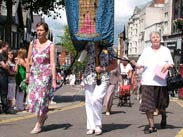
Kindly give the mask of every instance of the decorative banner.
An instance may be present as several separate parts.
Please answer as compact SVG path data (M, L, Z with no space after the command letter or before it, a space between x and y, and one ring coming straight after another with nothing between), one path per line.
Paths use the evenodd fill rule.
M113 46L114 32L114 0L65 0L65 4L66 10L67 20L71 37L72 40L76 50L82 50L88 41L99 42L101 47L102 46L106 47Z

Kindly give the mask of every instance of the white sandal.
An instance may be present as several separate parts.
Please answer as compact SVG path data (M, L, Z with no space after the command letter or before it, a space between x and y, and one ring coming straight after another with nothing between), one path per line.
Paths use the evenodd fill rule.
M102 129L98 127L95 129L95 135L101 135L102 133Z
M94 130L91 129L87 131L86 134L86 135L90 135L94 134Z

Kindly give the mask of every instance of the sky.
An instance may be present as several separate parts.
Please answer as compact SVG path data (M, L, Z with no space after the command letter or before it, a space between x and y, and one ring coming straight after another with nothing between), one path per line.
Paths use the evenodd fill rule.
M116 0L114 1L115 5L114 24L114 45L117 45L117 37L119 33L123 31L125 23L127 22L129 17L133 14L133 11L136 5L137 6L143 5L153 0ZM67 25L67 21L66 17L65 10L60 10L60 12L62 16L62 18L54 19L46 17L45 16L45 21L47 22L49 26L52 31L55 38L54 42L56 43L61 41L60 40L59 36L63 35L64 33L63 26Z

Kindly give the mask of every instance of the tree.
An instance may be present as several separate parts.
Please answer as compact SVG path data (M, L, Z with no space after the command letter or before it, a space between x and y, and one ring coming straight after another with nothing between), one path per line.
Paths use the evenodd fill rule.
M65 4L64 5L64 0L21 0L21 2L25 9L31 9L34 13L47 15L48 17L52 16L55 20L57 17L61 17L61 15L58 11L58 10L63 9Z
M76 55L76 51L72 42L71 37L70 35L68 26L66 26L68 25L64 26L64 34L65 35L61 36L61 41L62 45L66 50L67 52L71 53L71 57L72 56ZM75 73L77 73L83 70L86 63L86 61L85 61L82 63L77 61L77 58L72 68L72 71L73 69Z
M61 42L63 46L66 50L67 52L71 53L72 56L75 55L76 51L72 42L71 37L70 35L68 26L66 26L68 25L64 26L64 34L65 35L61 36Z
M58 10L63 8L64 6L64 0L20 0L21 4L24 9L29 9L33 12L35 13L44 14L48 16L52 16L55 20L57 17L61 17L60 12L59 14ZM17 0L1 0L4 1L6 3L7 11L7 15L5 27L5 39L11 46L11 32L12 26L11 28L12 22L12 10L13 4L17 2Z

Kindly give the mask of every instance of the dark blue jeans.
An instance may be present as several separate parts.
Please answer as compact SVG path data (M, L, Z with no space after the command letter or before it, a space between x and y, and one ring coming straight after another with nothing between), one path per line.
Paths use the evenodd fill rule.
M2 108L4 112L7 111L8 107L7 99L8 89L8 76L6 74L2 73L0 73L0 95L2 106Z

